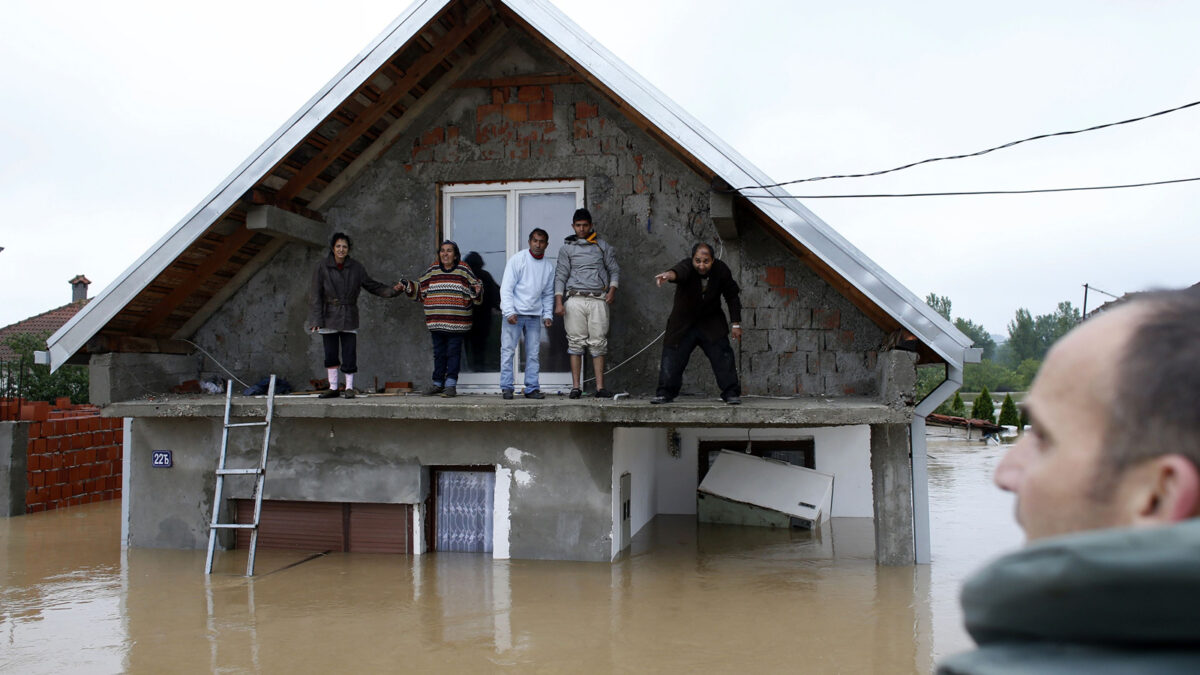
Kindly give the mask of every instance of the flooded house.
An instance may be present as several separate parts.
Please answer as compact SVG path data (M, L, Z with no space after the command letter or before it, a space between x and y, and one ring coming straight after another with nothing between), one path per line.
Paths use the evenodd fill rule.
M874 519L876 560L895 566L929 561L923 418L958 387L964 362L978 357L967 338L786 192L767 177L544 0L421 0L410 7L197 206L47 342L46 360L55 368L73 358L90 362L92 397L111 416L124 418L122 544L131 547L203 548L215 505L225 521L246 517L254 483L229 480L221 502L214 505L214 475L223 427L223 397L167 393L182 381L231 374L251 383L273 372L302 389L322 375L322 343L305 329L312 269L328 254L330 234L343 230L354 238L353 255L381 282L415 277L431 263L438 241L451 238L497 280L535 226L549 231L553 258L578 207L590 208L597 232L616 249L622 272L609 334L609 389L629 394L611 401L553 395L571 387L560 318L542 342L542 401L499 398L498 316L484 316L484 339L466 356L457 399L375 395L346 400L301 396L275 397L260 546L415 554L463 549L503 558L612 561L655 516L699 514L699 487L713 460L729 450L805 467L832 479L820 517ZM710 241L741 287L743 338L735 344L745 403L736 407L699 395L714 389L706 360L695 355L683 381L686 395L671 405L648 405L657 383L659 343L672 298L652 277L685 257L696 241ZM358 384L369 390L394 380L426 385L432 352L419 304L364 295L360 302ZM914 400L916 364L944 364L947 381L923 401ZM241 432L230 436L230 464L253 465L262 436ZM239 420L262 419L268 404L264 397L236 396L231 414Z

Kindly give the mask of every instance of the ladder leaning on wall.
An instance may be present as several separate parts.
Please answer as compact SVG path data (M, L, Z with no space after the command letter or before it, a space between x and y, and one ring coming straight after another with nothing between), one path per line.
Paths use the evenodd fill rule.
M250 540L247 563L246 576L253 576L258 535L266 473L277 375L271 374L268 388L266 416L263 421L239 423L230 423L233 381L228 381L227 386L222 433L218 463L216 470L216 482L206 559L205 574L211 574L213 563L217 531L221 529L250 530ZM252 476L256 476L254 492L254 507L253 518L250 523L220 522L219 517L222 501L224 477L229 476ZM257 467L231 469L226 467L227 450L230 428L264 427L261 453Z

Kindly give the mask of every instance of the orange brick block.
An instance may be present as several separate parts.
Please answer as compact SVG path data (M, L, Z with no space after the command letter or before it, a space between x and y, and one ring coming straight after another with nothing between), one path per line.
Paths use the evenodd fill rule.
M518 88L517 97L517 101L528 103L542 101L544 97L543 88L539 86L522 86Z
M598 104L590 104L586 102L577 102L575 105L576 119L584 119L593 118L598 116Z

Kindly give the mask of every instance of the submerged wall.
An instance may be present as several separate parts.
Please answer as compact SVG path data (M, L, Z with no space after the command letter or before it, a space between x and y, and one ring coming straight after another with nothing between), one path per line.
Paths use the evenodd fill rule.
M509 556L514 558L604 561L610 560L612 429L604 425L562 424L535 425L361 420L275 419L265 498L283 500L421 504L428 494L429 468L488 464L503 469L509 505L507 516ZM215 486L214 475L221 428L219 419L138 418L133 421L127 506L128 545L137 547L198 548L206 545ZM231 438L229 468L255 466L261 445L261 434L238 429ZM227 478L225 498L252 498L250 478ZM173 450L173 468L151 467L151 450Z

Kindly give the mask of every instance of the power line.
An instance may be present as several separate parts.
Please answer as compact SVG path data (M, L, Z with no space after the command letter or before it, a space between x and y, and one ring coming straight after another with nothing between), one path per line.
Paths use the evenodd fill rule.
M749 199L835 199L858 198L892 198L915 197L994 195L1028 194L1125 189L1200 181L1200 177L1187 178L1129 184L1098 186L1013 190L991 190L948 192L858 194L834 195L775 195L771 194L755 195L743 195Z
M1028 142L1054 137L1078 134L1145 120L1200 105L1200 101L1195 101L1177 107L1130 119L1097 125L1082 129L1063 131L1038 135L975 152L949 156L930 158L889 169L863 173L821 176L763 185L753 185L727 190L734 193L749 189L780 187L794 184L834 179L872 177L899 171L929 163L975 157Z

